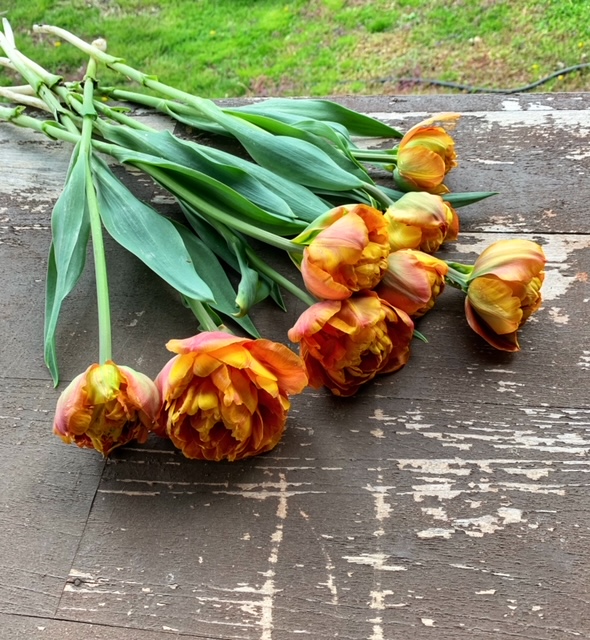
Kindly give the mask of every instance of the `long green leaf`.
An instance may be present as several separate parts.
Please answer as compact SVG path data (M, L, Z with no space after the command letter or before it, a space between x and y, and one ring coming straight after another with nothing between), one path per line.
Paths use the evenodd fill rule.
M198 145L191 145L167 131L142 131L101 122L98 126L102 135L110 141L132 150L168 160L206 175L234 190L260 207L275 216L293 221L295 215L285 200L261 182L249 171L206 156Z
M351 135L377 137L387 137L402 138L403 134L390 126L369 116L364 115L329 100L311 99L294 99L274 98L239 107L240 110L252 112L263 113L271 117L279 116L286 113L300 116L304 118L314 119L342 125L349 131Z
M241 276L240 285L244 277L241 265L245 263L246 249L242 248L243 254L240 258L237 254L235 245L228 242L226 236L222 235L223 225L216 224L214 227L200 216L198 212L185 203L181 203L181 207L189 223L199 238L222 260ZM282 310L286 310L280 289L276 283L271 280L264 274L258 273L256 288L250 292L249 302L245 303L244 308L250 308L270 296ZM248 242L241 235L230 231L231 236L239 238L244 245ZM236 304L240 307L239 297L241 292L238 290L236 297ZM249 287L248 275L242 287Z
M469 205L498 194L498 192L464 192L462 193L448 193L442 195L443 199L453 206L457 208ZM380 186L380 189L395 202L407 193L386 187Z
M180 235L172 222L138 199L115 177L103 161L94 156L93 161L93 173L103 224L111 236L121 245L136 256L158 275L185 296L205 302L214 302L214 296L209 287L196 271L191 258Z
M84 269L90 230L90 224L87 206L85 184L86 177L84 160L79 157L79 145L75 145L64 188L53 209L51 222L52 232L52 243L49 254L46 290L44 333L44 349L45 361L56 385L59 378L55 336L62 303L76 285Z
M288 203L292 211L301 221L310 222L323 213L329 205L308 188L297 183L277 175L271 171L247 160L213 147L205 147L200 150L206 156L243 169L253 175L268 188L277 193Z
M342 169L357 177L364 182L372 182L367 172L347 151L349 146L346 142L346 138L323 122L309 119L300 119L296 122L290 124L286 118L282 119L275 118L259 113L251 113L244 111L226 109L224 113L238 117L275 136L283 136L308 142L323 152L328 158Z
M252 336L259 337L259 332L248 315L238 316L239 310L236 304L236 293L226 273L213 252L201 239L182 225L174 223L197 270L213 292L216 301L209 305L222 314L230 318L237 323Z
M162 185L177 197L183 193L191 193L195 200L198 199L225 212L237 219L253 224L264 230L280 235L293 235L305 227L305 223L301 221L288 221L273 215L258 206L237 192L221 182L202 173L163 158L112 145L111 154L121 162L134 166L151 175L152 170L159 175L163 173L166 177L166 184Z
M317 146L305 140L283 135L274 135L251 123L226 113L209 100L198 99L199 109L195 108L199 116L208 118L237 138L255 162L279 175L309 187L333 190L346 190L360 187L371 179L362 180L353 173L341 168L327 153Z

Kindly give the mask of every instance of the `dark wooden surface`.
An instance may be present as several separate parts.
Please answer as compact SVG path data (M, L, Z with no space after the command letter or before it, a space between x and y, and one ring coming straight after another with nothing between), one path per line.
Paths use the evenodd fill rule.
M442 255L470 262L490 242L509 236L532 238L544 246L548 259L544 306L521 331L521 353L496 353L465 327L461 295L449 290L419 326L430 344L416 343L409 364L397 374L380 379L345 401L311 389L295 399L285 439L272 453L244 463L210 464L186 460L162 439L122 450L106 463L93 452L66 446L50 433L58 390L53 389L42 359L43 298L51 208L63 185L70 149L5 124L0 124L0 415L0 639L162 640L169 637L259 640L334 637L356 640L485 640L489 638L552 640L590 637L590 331L588 322L590 253L590 93L519 96L453 96L353 98L343 102L405 129L434 112L449 110L464 113L455 134L461 164L447 182L455 191L496 190L501 195L461 210L462 234ZM168 358L164 342L196 332L196 324L174 295L136 260L111 243L108 247L113 302L115 359L154 376ZM90 271L65 306L59 336L63 385L97 357L93 279ZM302 306L292 301L288 315L261 309L255 314L265 336L283 341ZM163 208L175 208L143 182L135 187Z

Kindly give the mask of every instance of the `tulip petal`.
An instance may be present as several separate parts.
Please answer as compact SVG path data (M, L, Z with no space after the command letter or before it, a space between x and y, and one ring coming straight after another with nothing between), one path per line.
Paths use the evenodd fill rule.
M545 257L542 249L537 243L524 239L509 239L495 242L484 250L475 262L473 271L471 275L472 279L489 274L493 274L499 278L505 280L526 282L540 274L545 264Z
M445 176L445 164L443 159L433 151L422 146L418 146L408 149L398 155L398 160L397 169L400 174L407 179L411 180L418 187L427 191L436 190L442 183Z
M515 352L520 350L516 331L509 333L500 335L491 330L489 326L483 321L471 304L467 297L465 300L465 312L468 323L472 330L485 340L493 347L499 350L511 352Z

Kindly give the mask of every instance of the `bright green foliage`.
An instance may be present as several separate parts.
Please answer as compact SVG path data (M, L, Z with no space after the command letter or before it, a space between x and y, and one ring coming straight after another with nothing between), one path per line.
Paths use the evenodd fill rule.
M1 7L19 39L20 48L51 70L58 70L69 78L80 77L86 60L76 49L47 37L32 36L32 23L49 23L67 28L88 40L105 37L113 54L124 52L129 64L165 79L167 83L203 97L217 98L250 95L320 95L447 91L409 82L398 84L397 78L418 77L439 79L492 88L511 88L529 84L563 67L587 62L590 48L590 3L582 0L396 0L164 0L120 0L105 2L94 0L10 0ZM588 88L588 70L565 75L541 86L539 90L578 90ZM10 84L13 80L0 68L0 84ZM115 82L116 75L101 73L102 82Z

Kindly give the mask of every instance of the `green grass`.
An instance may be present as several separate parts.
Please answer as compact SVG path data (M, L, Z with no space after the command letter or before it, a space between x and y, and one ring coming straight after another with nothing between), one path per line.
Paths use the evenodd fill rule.
M0 0L0 12L11 22L20 49L49 69L70 78L82 77L85 61L72 46L32 32L33 23L46 23L61 26L86 39L107 38L110 53L125 58L127 63L172 85L206 97L217 98L250 95L320 95L393 93L427 93L449 91L399 78L432 78L491 88L511 88L529 84L564 67L590 61L590 2L581 0L137 0ZM565 75L539 87L540 91L570 91L590 89L590 69ZM107 70L99 76L104 83L121 85L123 80ZM0 70L0 84L11 84L14 80L6 70Z

